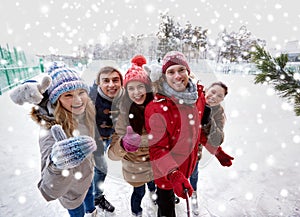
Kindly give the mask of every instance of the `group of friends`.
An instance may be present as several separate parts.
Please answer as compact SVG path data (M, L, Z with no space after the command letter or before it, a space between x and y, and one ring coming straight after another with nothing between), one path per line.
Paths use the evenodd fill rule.
M93 85L89 87L82 79L77 71L54 62L47 70L48 75L43 78L42 82L26 82L14 89L11 93L11 99L16 103L21 105L25 102L35 104L31 112L31 116L42 128L39 140L41 159L41 178L38 184L38 188L45 199L49 201L58 199L63 207L67 209L70 217L99 216L100 211L114 212L115 208L105 197L103 186L107 173L106 153L110 160L121 161L124 180L130 184L133 189L131 197L131 211L133 216L143 216L143 210L141 204L147 188L150 193L153 205L157 207L157 217L176 217L175 207L179 197L187 200L190 196L194 201L191 206L195 215L199 214L197 197L198 163L201 158L203 146L216 157L223 166L231 166L233 158L222 150L221 145L224 139L225 112L221 104L228 92L227 86L219 80L206 88L196 81L186 58L181 52L171 51L166 54L158 71L154 72L148 69L146 57L139 55L132 57L131 64L123 78L122 74L116 67L106 66L100 69Z

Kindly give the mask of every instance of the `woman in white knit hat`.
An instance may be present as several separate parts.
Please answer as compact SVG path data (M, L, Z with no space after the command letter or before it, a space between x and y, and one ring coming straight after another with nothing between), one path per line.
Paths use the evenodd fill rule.
M36 106L32 108L31 116L41 127L41 131L39 141L41 157L41 178L38 184L38 187L44 198L49 201L58 199L62 206L68 210L70 217L97 217L97 211L94 204L93 187L92 183L93 177L94 164L92 152L96 150L96 145L94 140L95 112L95 108L88 95L89 88L83 81L75 70L54 63L48 70L50 86L41 88L37 84L37 91L44 92L40 89L48 89L43 94L42 101ZM14 91L15 95L23 95L27 93L20 91L27 86L22 85Z

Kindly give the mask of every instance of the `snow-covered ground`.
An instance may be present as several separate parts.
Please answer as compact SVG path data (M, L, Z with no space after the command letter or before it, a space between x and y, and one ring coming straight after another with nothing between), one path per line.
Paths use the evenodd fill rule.
M249 216L253 217L276 216L292 217L300 216L300 170L299 166L300 144L300 117L296 117L290 106L277 96L270 86L258 85L253 84L253 75L229 75L202 73L197 75L205 85L218 79L226 83L229 88L229 93L225 100L224 105L227 117L227 122L225 128L225 141L223 146L226 151L235 157L233 164L230 168L225 168L220 165L217 160L205 152L199 170L198 193L202 216L213 216L226 217ZM54 217L68 216L66 210L61 207L58 201L45 202L37 188L40 172L40 158L38 144L38 126L29 118L30 105L19 106L12 103L7 92L0 96L0 116L1 120L0 133L1 137L0 168L1 172L0 205L0 217ZM119 162L108 161L109 165L109 173L104 186L106 196L116 207L115 214L102 213L103 216L130 216L130 197L132 189L122 178ZM151 202L147 193L143 200L144 216L156 217L156 208ZM181 201L176 207L178 217L187 216L185 212L186 207L185 200Z

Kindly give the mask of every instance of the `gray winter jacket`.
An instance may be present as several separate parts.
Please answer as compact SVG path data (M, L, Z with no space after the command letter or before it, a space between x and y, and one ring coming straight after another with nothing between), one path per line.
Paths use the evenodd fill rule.
M50 127L55 123L53 116L50 115L43 112L43 109L34 110L34 108L31 114L33 119L38 122L43 123L40 136L39 141L41 157L41 178L38 184L38 187L42 194L44 198L48 201L58 199L64 208L68 209L72 209L76 208L83 202L87 192L92 183L94 163L92 154L87 157L80 165L74 168L68 170L68 174L65 174L65 171L56 168L50 160L50 155L52 147L55 142L55 140L51 132ZM83 122L83 118L79 118L79 124L78 129L81 135L89 135L86 127Z

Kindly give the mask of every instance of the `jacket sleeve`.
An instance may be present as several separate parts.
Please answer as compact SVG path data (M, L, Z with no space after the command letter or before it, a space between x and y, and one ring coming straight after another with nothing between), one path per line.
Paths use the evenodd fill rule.
M224 137L224 128L225 122L224 109L220 106L219 108L215 110L214 108L212 111L213 112L212 114L211 121L210 132L208 136L208 140L207 142L213 146L219 146L223 143Z
M199 114L199 119L202 120L204 113L206 103L205 98L204 92L203 91L204 87L198 83L197 86L198 98L196 104ZM199 128L200 131L199 136L199 143L203 145L204 144L207 142L207 137L209 132L208 131L210 127L211 117L211 110L210 112L209 119L209 123L205 126L202 127L204 128Z
M117 161L122 159L127 153L121 145L122 141L121 140L124 135L125 135L126 131L127 123L125 119L126 114L122 112L123 113L120 113L115 127L115 131L112 136L112 140L108 150L108 157L112 160L113 160Z
M40 145L41 159L42 166L41 169L41 178L38 184L38 187L42 194L44 198L48 201L54 200L62 196L68 191L71 184L72 175L63 175L63 170L57 169L53 164L50 159L50 155L52 147L55 142L50 130L44 132L42 131L44 135L41 136L39 140ZM70 174L73 173L69 169Z

